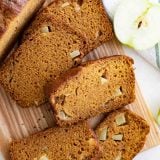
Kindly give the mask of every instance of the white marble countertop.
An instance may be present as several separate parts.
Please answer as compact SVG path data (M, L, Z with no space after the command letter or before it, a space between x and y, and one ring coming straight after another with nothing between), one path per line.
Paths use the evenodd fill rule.
M135 63L136 71L135 69L136 78L137 80L143 96L149 108L152 112L155 118L156 118L158 110L160 109L160 71L155 68L138 55L138 53L137 53L131 49L129 49L126 47L124 47L124 49L128 56L132 57L134 59ZM154 148L139 154L137 156L134 160L160 160L160 146L158 146Z

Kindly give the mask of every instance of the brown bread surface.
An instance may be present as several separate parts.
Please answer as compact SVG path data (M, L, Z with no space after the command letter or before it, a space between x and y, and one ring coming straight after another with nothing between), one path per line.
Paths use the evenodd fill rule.
M104 112L109 112L116 109L124 106L134 101L135 97L135 78L133 69L132 65L134 60L126 56L113 56L111 57L103 58L98 60L86 62L86 63L76 68L71 69L52 82L49 83L46 88L47 96L48 96L53 107L56 118L59 125L71 124L97 115Z
M55 78L68 69L72 67L81 60L83 56L83 52L84 44L85 39L78 35L74 34L74 31L67 26L55 23L53 18L49 16L45 18L45 25L41 27L42 32L36 35L31 36L27 39L23 41L23 42L18 48L7 60L0 69L0 82L6 90L9 92L13 99L17 101L17 103L23 107L28 107L36 105L37 106L42 104L46 102L46 99L44 93L44 87L50 79ZM77 57L73 58L70 53L77 51L81 54ZM49 22L50 26L46 28Z
M11 159L14 160L72 160L70 159L79 160L89 160L93 159L96 160L97 157L99 157L99 147L98 142L93 131L88 127L87 123L83 122L85 123L80 123L77 125L73 125L69 127L61 128L56 127L42 132L37 133L27 138L17 141L13 141L10 146L10 151Z
M102 150L102 156L99 160L121 160L119 159L128 160L132 160L140 151L143 147L145 143L147 135L149 132L149 127L146 121L137 115L126 109L121 109L114 112L108 114L108 116L100 123L96 129L96 133L99 137L103 130L107 128L107 133L106 140L100 141L100 146ZM118 126L117 125L116 121L116 117L123 114L126 120L126 123L122 125ZM113 135L117 135L118 134L122 134L123 136L122 140L121 141L117 141L113 140Z
M52 15L58 23L61 23L66 24L76 31L77 33L81 33L87 40L88 47L86 51L87 53L92 50L96 48L107 41L112 39L113 37L113 32L112 25L110 21L102 4L101 0L71 0L56 0L48 6L43 12L45 18L45 15ZM41 18L41 14L40 16L36 18L36 19L25 33L24 39L28 37L31 34L36 34L37 31L38 33L39 27L38 22Z

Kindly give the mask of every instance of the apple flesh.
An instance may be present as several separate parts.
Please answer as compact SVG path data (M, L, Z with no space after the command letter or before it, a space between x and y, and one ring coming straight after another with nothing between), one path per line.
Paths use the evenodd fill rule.
M137 50L144 50L152 47L157 43L160 41L160 5L158 4L154 4L150 2L147 0L123 0L121 4L118 7L114 17L114 27L115 33L120 42L129 46Z

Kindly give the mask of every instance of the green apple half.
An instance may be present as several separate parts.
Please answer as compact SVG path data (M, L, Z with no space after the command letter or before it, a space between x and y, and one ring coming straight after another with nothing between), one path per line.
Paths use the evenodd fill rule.
M154 4L150 2L147 0L123 0L121 4L118 7L114 17L114 27L115 33L120 42L134 48L134 49L139 50L144 50L152 47L157 43L160 41L160 5L158 4Z

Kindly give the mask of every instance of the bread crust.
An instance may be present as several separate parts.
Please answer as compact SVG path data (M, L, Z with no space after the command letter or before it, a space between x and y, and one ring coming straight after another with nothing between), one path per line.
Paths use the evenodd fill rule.
M18 15L24 6L26 4L27 0L23 0L19 1L15 0L16 1L1 0L0 3L0 21L1 19L0 28L0 37L1 37L3 33L7 30L8 27L10 22L17 16L18 16Z
M5 0L1 0L0 3L0 60L2 60L7 54L10 50L17 37L27 23L34 14L44 2L46 0L11 0L13 1Z

